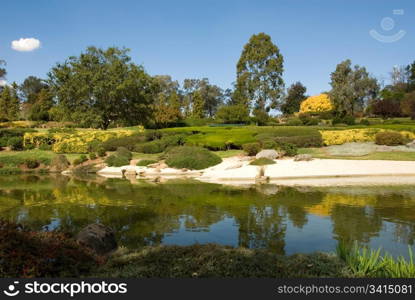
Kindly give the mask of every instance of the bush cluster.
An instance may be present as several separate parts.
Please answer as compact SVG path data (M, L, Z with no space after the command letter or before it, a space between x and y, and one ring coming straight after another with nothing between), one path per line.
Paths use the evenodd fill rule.
M185 141L185 136L183 135L167 135L163 136L159 139L155 139L148 142L135 145L134 150L136 152L144 153L148 154L152 154L164 152L167 148L182 145L184 145ZM153 134L158 131L155 131L151 133Z
M40 162L36 159L30 158L26 158L24 164L25 164L27 168L32 169L38 168L40 166Z
M12 277L16 278L29 277L78 277L83 274L87 274L91 269L97 265L100 259L87 248L78 244L76 241L65 234L56 232L34 232L14 223L2 220L0 220L0 260L1 264L0 273L0 277Z
M284 156L288 156L290 157L294 156L298 154L298 149L296 145L290 143L280 142L278 143L277 144L276 149L277 149L284 153Z
M376 134L375 139L375 143L379 145L395 146L404 144L405 142L405 138L399 132L389 131L383 131L385 132L380 132Z
M88 161L88 159L86 155L81 155L81 156L73 161L74 166L77 166L87 161Z
M212 153L208 150L204 148L192 146L181 146L172 148L165 154L166 164L171 167L180 169L183 168L199 170L200 169L204 169L221 163L222 159L217 155Z
M143 159L139 161L138 161L136 165L137 166L147 166L154 163L158 163L157 162L156 160L149 160Z
M119 167L127 165L129 165L130 161L132 158L132 154L127 148L123 147L119 147L114 154L110 155L105 161L106 164L111 167Z
M247 143L242 145L242 149L246 152L246 154L250 156L254 156L259 152L261 151L261 144L259 143ZM274 144L273 146L275 146Z

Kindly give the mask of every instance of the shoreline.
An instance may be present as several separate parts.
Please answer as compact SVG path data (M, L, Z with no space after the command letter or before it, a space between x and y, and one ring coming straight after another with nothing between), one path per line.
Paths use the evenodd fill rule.
M108 178L148 179L158 182L170 179L184 178L189 179L194 179L204 182L233 185L242 185L260 183L267 183L292 186L302 185L315 186L382 185L415 184L415 161L363 160L319 159L314 159L310 161L295 161L291 158L275 160L276 164L263 166L251 166L249 157L236 156L223 159L221 164L201 170L191 170L181 169L128 166L116 167L106 167L97 172L98 175Z

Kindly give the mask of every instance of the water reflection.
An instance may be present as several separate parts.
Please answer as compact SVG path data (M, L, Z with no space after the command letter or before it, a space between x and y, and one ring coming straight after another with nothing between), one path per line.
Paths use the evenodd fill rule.
M366 244L376 247L380 246L395 254L405 254L407 245L413 245L415 233L415 187L409 186L339 188L297 188L269 185L241 188L235 188L192 181L174 181L159 185L143 182L132 184L126 180L92 177L87 180L58 176L7 176L0 178L0 217L19 222L38 230L55 229L76 233L85 225L95 222L101 222L115 229L120 243L132 248L163 243L168 244L185 244L213 242L228 245L271 249L282 254L290 254L294 252L329 251L333 250L338 240Z

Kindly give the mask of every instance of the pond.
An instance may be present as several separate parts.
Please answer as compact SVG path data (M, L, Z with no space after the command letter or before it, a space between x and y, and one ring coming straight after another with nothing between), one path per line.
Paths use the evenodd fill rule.
M115 229L119 244L132 248L148 245L169 244L185 245L211 243L252 248L266 248L281 254L306 253L317 251L334 251L338 241L355 242L375 248L381 247L393 255L407 255L409 246L413 247L415 236L415 186L322 187L287 187L266 184L253 186L233 187L187 180L175 180L160 184L138 181L132 183L125 179L106 179L99 177L80 179L62 176L26 176L0 176L0 217L18 222L37 230L47 230L58 229L76 234L81 228L91 223L100 222Z

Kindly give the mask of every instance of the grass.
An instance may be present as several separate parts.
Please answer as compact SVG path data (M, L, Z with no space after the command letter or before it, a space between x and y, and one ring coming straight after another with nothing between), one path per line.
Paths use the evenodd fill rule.
M381 249L372 250L365 247L361 248L356 243L352 246L349 246L343 243L339 243L336 250L337 254L347 265L350 269L351 273L356 277L373 277L396 278L411 278L415 277L415 267L412 250L410 246L408 246L408 253L409 259L407 260L401 256L394 258L389 254L381 255Z
M266 165L275 164L275 161L274 160L262 157L263 158L256 159L251 162L250 165L262 166Z
M300 154L311 154L314 158L327 159L339 159L362 160L385 160L406 161L415 161L415 152L375 152L360 156L340 156L330 155L325 148L300 148L298 152Z
M304 255L298 254L291 256L282 256L266 250L226 247L213 244L200 245L196 244L191 246L162 246L146 247L137 251L131 251L125 248L120 248L109 260L107 264L97 269L89 277L137 278L255 278L280 278L295 277L299 278L312 277L341 277L348 276L345 263L332 254L317 253Z
M244 151L242 150L227 150L225 151L215 151L211 152L222 158L227 158L239 155L244 154Z

